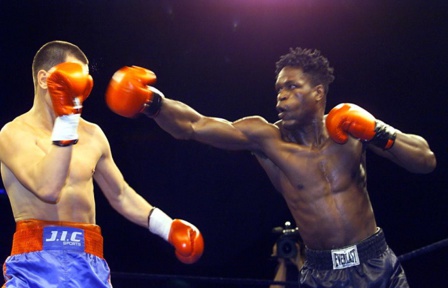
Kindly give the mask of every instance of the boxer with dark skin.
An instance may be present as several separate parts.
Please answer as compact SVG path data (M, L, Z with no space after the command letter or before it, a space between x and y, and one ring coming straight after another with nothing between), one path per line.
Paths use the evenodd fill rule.
M327 59L317 50L296 48L283 55L276 64L276 81L278 121L272 124L259 116L252 116L233 121L203 115L184 103L167 98L159 91L150 86L155 83L155 76L151 71L138 67L124 67L115 74L106 93L106 101L113 111L125 117L133 117L142 113L154 119L160 127L177 139L193 140L227 150L247 150L253 153L276 189L282 194L295 221L307 250L305 264L301 271L301 287L381 287L408 287L405 274L395 255L385 242L383 231L378 227L368 193L366 179L366 149L370 149L376 154L389 160L413 173L429 173L436 168L436 159L426 140L418 135L402 132L385 124L357 105L346 103L336 106L325 116L326 100L329 84L334 80L333 71ZM371 259L380 259L382 264L372 268Z

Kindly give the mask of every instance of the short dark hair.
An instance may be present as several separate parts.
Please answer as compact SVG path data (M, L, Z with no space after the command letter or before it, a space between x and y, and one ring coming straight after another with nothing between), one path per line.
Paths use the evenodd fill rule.
M288 66L301 68L303 72L309 75L312 85L316 85L323 84L327 94L329 88L329 84L333 82L335 78L334 74L333 76L334 68L330 67L328 59L321 55L321 52L318 50L304 49L300 47L296 47L295 49L291 48L287 54L281 56L279 61L276 62L276 68L275 73L277 78L282 69Z
M32 70L33 80L36 88L37 82L37 75L38 71L43 70L47 71L54 66L60 63L65 62L66 58L70 55L74 57L83 63L88 65L88 60L86 56L79 47L71 43L64 41L57 40L46 43L42 46L37 52L34 57L32 65Z

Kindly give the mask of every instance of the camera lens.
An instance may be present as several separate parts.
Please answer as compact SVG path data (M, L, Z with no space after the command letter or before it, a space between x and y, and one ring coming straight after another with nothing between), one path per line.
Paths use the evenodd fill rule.
M277 251L278 257L283 258L291 258L296 257L298 252L293 239L286 237L281 237L277 242Z
M292 248L290 244L291 243L283 243L285 244L281 247L282 251L283 254L287 255L291 253Z

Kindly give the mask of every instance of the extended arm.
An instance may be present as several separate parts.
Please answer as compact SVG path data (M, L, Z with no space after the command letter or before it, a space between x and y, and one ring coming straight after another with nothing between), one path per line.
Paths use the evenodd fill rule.
M244 118L234 122L229 121L221 118L204 116L200 114L192 108L184 103L166 98L164 98L160 112L154 119L161 128L177 139L188 140L194 140L220 148L234 150L252 150L256 149L255 143L251 136L254 131L249 128L256 122L264 122L260 117L252 117Z
M109 202L114 209L130 221L148 229L151 232L161 237L175 247L177 258L182 262L188 264L196 262L202 255L204 247L204 243L201 232L193 225L186 221L178 219L173 219L159 209L154 207L126 183L121 173L113 160L108 142L103 133L98 133L103 151L103 155L97 165L94 177Z
M134 66L132 67L124 67L115 73L110 82L106 95L106 101L111 110L120 115L126 117L135 117L140 114L143 114L154 119L160 127L177 139L194 140L220 148L226 149L245 150L250 150L254 149L254 142L250 140L252 131L248 128L255 122L265 121L259 117L252 117L233 122L214 117L209 117L202 115L187 105L181 102L165 98L162 93L153 87L147 85L153 85L156 79L154 73L144 68Z
M103 153L101 158L95 168L94 178L97 183L103 192L105 196L113 208L127 219L136 224L143 227L147 227L148 222L147 218L152 207L149 203L129 186L113 160L107 140L103 133L98 133Z

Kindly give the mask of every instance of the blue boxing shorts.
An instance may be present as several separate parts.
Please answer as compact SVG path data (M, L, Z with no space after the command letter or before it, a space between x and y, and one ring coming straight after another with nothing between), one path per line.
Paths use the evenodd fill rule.
M66 288L77 287L93 287L97 288L106 287L111 288L110 275L110 270L106 261L103 257L103 240L100 227L96 225L72 222L25 220L16 222L16 231L14 235L11 254L6 260L3 266L3 273L5 281L3 288L41 287L50 288L62 287Z

